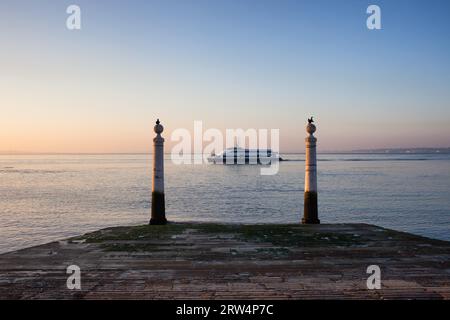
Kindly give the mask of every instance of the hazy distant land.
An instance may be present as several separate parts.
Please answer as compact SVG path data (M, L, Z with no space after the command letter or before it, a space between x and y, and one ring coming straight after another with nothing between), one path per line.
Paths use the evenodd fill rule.
M450 154L450 148L388 148L384 149L372 149L354 150L349 153L360 153L381 154L437 154L435 153L444 154Z
M331 151L327 150L320 151L320 153L327 154L450 154L450 147L446 148L390 148L368 149L346 150L335 150ZM0 151L0 155L63 155L102 154L148 154L145 152L116 152L118 153L110 152L106 153L100 152L56 152L38 152L16 151ZM281 151L282 154L301 154L305 152L285 152Z

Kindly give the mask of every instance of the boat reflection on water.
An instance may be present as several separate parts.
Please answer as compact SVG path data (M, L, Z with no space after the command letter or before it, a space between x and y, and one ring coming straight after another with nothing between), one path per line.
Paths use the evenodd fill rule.
M238 147L234 147L225 149L224 151L217 155L213 153L208 158L208 162L216 164L259 164L268 165L272 163L272 161L284 161L277 152L274 152L270 149L246 149Z

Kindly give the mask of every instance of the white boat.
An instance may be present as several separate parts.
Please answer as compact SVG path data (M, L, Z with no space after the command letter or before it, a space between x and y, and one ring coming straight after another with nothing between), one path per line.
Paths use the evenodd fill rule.
M274 161L279 161L283 160L276 151L275 153L270 149L246 149L238 147L232 147L224 150L224 151L217 155L213 153L208 158L208 162L216 164L265 164L270 165Z

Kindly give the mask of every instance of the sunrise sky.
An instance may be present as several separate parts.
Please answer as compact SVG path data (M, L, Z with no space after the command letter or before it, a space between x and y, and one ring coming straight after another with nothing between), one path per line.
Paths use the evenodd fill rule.
M304 151L305 119L312 114L317 121L320 150L339 150L399 147L450 147L450 1L377 1L350 0L342 1L171 0L151 1L39 1L1 0L0 8L0 151L51 152L148 152L151 148L154 121L158 116L164 125L167 148L171 148L170 133L177 128L193 129L193 120L202 120L205 128L280 128L282 152ZM81 7L82 30L70 32L66 27L66 7L74 3ZM368 4L378 4L382 11L382 30L370 31L366 26Z

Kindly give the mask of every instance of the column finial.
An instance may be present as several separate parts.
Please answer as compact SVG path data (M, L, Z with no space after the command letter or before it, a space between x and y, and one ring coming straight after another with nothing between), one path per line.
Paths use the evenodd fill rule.
M163 132L164 128L160 123L160 121L161 120L157 119L156 124L154 127L154 132L158 134L161 134Z
M306 131L311 135L313 135L316 130L316 126L312 123L314 122L312 115L311 118L308 118L308 123L306 127Z

